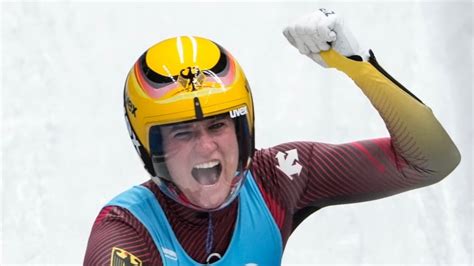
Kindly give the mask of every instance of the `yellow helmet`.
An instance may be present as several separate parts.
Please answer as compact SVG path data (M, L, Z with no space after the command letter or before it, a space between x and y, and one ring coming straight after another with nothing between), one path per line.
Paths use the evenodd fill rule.
M219 209L230 203L237 195L250 164L254 149L254 111L251 92L248 82L242 69L233 56L218 44L205 38L189 36L179 36L162 41L149 48L136 62L130 71L127 77L124 90L124 100L125 116L131 139L147 170L163 192L167 195L180 203L200 210L204 209L210 210L197 205L183 193L183 188L179 188L168 170L166 162L167 154L163 147L162 128L166 126L203 120L224 115L230 117L234 123L238 146L238 166L233 177L229 194L223 203L210 209Z

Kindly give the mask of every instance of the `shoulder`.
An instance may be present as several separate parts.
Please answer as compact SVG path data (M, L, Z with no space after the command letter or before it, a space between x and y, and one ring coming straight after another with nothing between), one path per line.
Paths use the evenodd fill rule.
M152 239L145 228L128 210L115 206L107 206L101 210L94 223L89 239L84 260L84 265L98 265L111 264L112 261L120 262L131 261L135 261L137 265L144 264L161 265L161 259L158 251Z

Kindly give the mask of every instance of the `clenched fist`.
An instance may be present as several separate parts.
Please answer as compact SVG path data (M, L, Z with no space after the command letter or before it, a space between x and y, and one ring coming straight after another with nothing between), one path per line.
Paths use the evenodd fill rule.
M315 12L301 17L284 29L283 33L290 43L302 53L308 56L323 67L328 67L319 54L322 51L328 50L332 48L344 56L359 56L366 62L369 56L367 49L361 49L357 41L344 23L343 19L333 11L321 8Z

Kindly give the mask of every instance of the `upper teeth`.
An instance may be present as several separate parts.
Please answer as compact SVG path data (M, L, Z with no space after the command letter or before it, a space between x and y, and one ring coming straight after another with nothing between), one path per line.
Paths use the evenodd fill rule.
M194 168L200 169L207 168L211 168L219 164L219 162L217 161L209 161L211 162L202 163L194 166Z

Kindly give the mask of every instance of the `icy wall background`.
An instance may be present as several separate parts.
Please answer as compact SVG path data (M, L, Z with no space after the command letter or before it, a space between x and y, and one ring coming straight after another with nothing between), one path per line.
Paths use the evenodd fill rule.
M369 102L352 82L340 72L321 68L288 44L280 31L288 22L319 7L326 7L344 15L352 30L361 43L373 49L382 66L431 108L460 148L463 158L459 167L446 179L435 185L377 201L326 208L307 219L288 241L283 260L284 264L317 264L472 265L472 214L473 208L472 185L472 38L472 2L403 2L223 3L209 3L93 2L1 3L2 151L1 208L2 212L0 264L81 264L92 224L100 208L116 194L148 178L128 137L123 117L122 90L126 74L139 55L158 40L175 35L199 35L213 39L232 52L244 68L253 88L256 111L257 147L266 147L291 140L314 140L331 143L339 143L388 135L383 123ZM305 119L297 120L294 116L302 114Z

